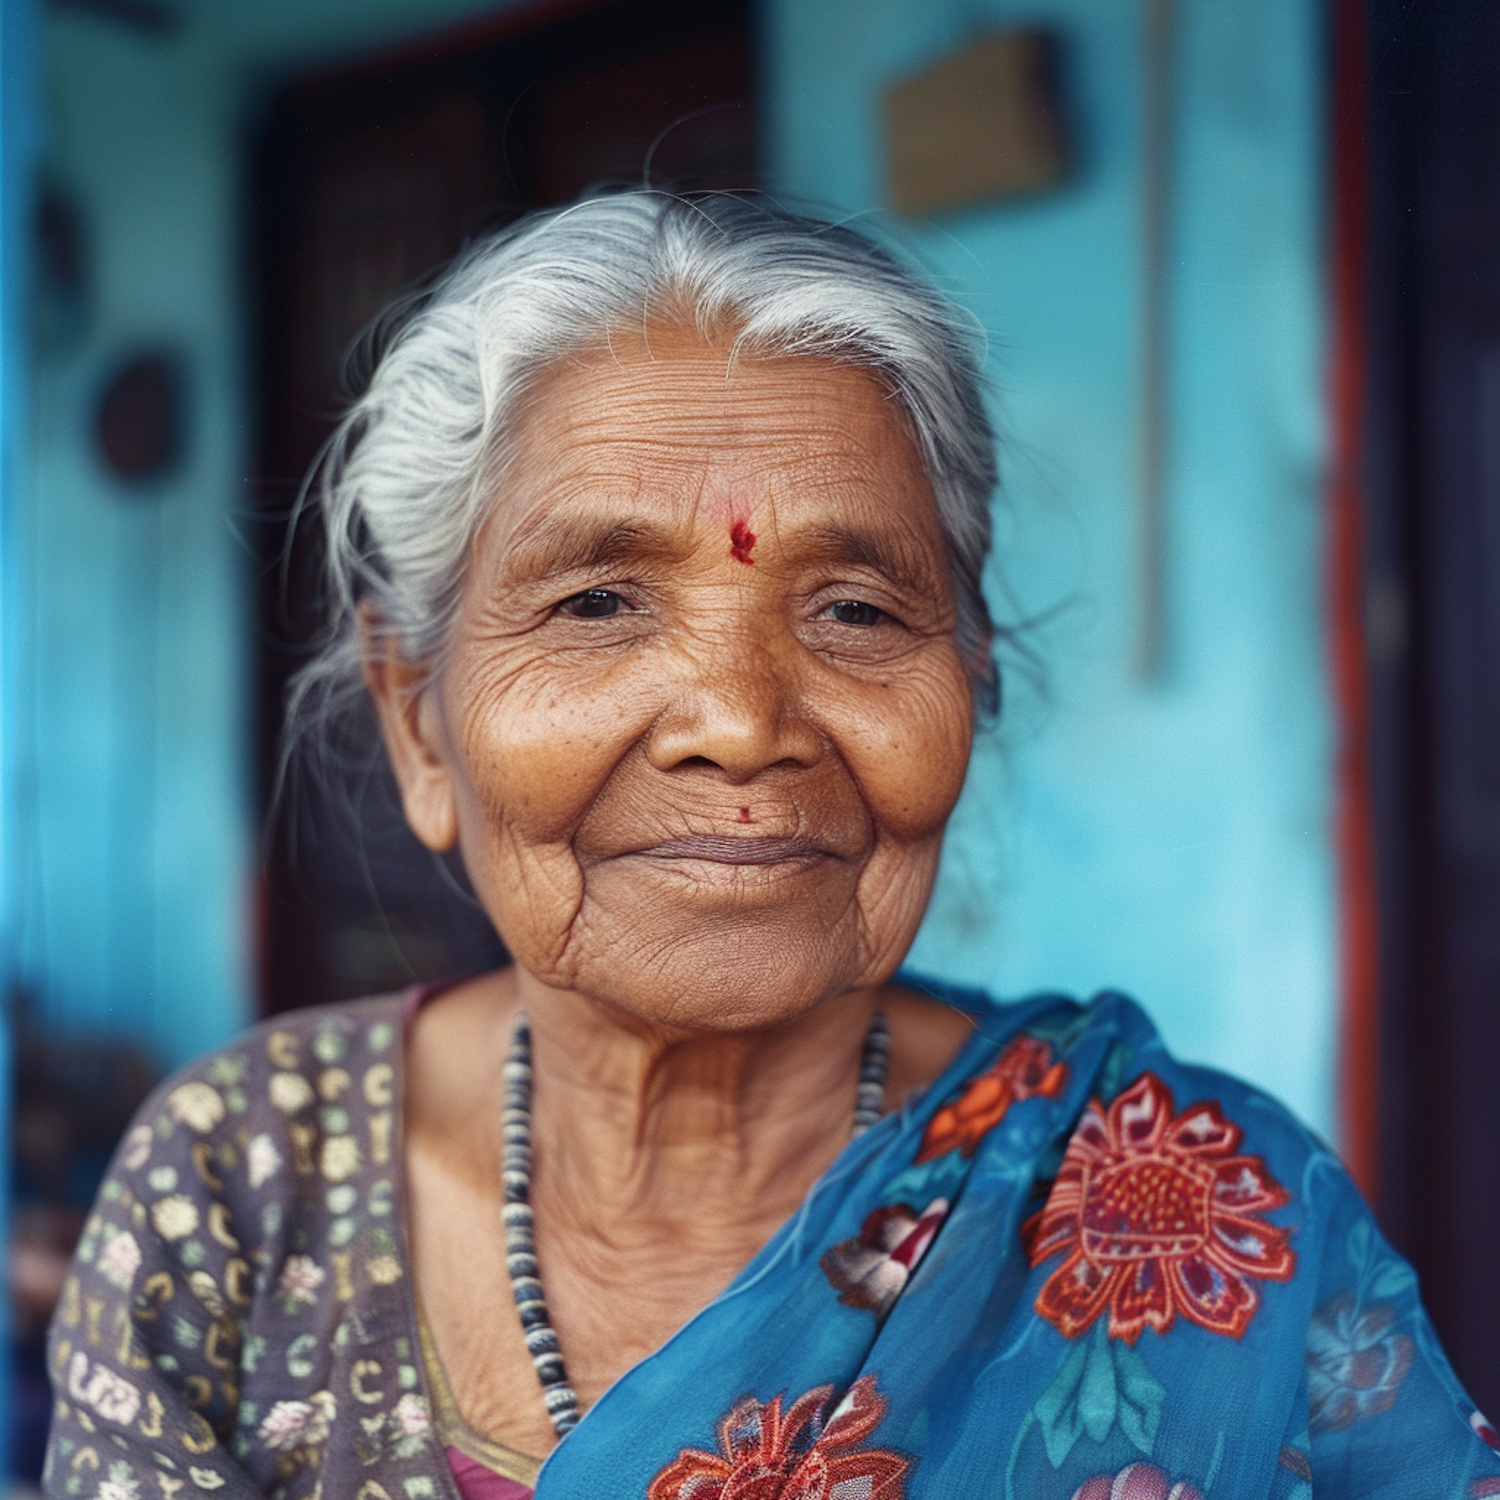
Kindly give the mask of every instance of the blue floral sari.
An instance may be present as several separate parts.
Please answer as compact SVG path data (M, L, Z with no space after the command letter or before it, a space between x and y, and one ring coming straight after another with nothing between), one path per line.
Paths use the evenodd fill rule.
M1500 1493L1500 1441L1457 1384L1420 1306L1413 1271L1389 1249L1337 1159L1273 1100L1222 1074L1176 1063L1135 1003L1108 993L1086 1007L1048 996L1011 1006L906 979L976 1017L977 1033L926 1094L849 1146L786 1225L721 1296L609 1391L542 1467L536 1500L603 1494L663 1500L1042 1500L1309 1500L1315 1496L1478 1499Z

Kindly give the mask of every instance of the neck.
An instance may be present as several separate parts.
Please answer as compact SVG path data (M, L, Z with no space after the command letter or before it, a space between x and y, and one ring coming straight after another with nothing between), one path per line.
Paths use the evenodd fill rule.
M873 991L848 994L762 1032L718 1034L673 1032L577 994L541 986L521 974L519 1000L531 1019L533 1064L534 1193L566 1210L569 1221L611 1239L635 1226L681 1223L753 1228L785 1218L850 1138L861 1049L876 1004Z

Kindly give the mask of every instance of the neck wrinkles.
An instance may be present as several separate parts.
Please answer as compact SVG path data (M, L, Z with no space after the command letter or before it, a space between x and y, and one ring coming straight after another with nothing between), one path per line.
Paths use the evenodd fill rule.
M759 1033L675 1035L576 994L544 987L522 975L520 1000L530 1017L533 1053L532 1133L536 1165L536 1191L597 1231L611 1234L634 1222L672 1220L734 1224L786 1217L850 1138L861 1048L875 1007L874 992L861 991L822 1003L803 1017Z

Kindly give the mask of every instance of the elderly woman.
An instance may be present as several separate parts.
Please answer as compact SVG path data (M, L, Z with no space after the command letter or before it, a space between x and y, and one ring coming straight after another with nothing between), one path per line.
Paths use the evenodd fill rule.
M981 581L995 462L964 317L864 237L757 201L634 193L531 219L473 251L401 326L336 444L321 486L338 633L302 699L320 712L366 684L413 831L432 850L456 849L514 965L410 993L280 1017L164 1086L126 1138L87 1231L52 1333L57 1400L48 1493L119 1500L286 1496L357 1500L637 1497L641 1500L877 1500L1500 1495L1498 1441L1455 1383L1418 1304L1412 1273L1385 1245L1335 1158L1284 1111L1243 1083L1171 1060L1141 1010L1119 995L1006 1003L897 973L925 909L977 721L998 693Z

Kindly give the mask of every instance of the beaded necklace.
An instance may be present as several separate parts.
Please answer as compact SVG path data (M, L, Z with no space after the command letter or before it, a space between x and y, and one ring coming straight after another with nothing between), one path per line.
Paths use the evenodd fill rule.
M502 1182L504 1197L502 1212L507 1269L527 1348L538 1377L549 1418L559 1438L565 1435L578 1423L581 1414L548 1313L535 1252L533 1215L530 1200L532 1159L531 1140L531 1039L528 1018L522 1013L516 1019L502 1077ZM852 1132L856 1138L880 1118L889 1062L889 1035L884 1016L878 1012L872 1017L862 1048Z

